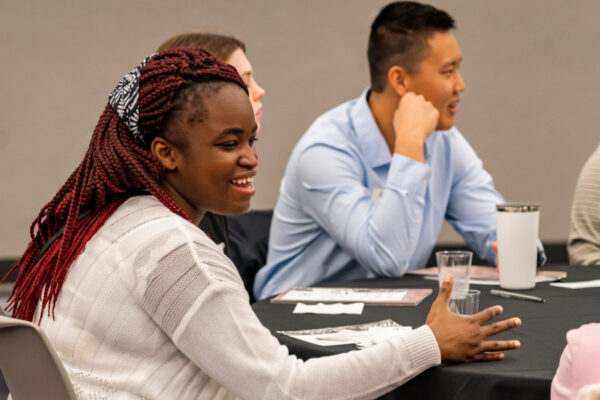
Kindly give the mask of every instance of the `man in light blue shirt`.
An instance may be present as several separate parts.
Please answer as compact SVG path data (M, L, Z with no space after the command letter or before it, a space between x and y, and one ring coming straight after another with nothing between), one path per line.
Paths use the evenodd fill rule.
M474 151L454 125L460 94L466 87L459 70L462 58L458 44L453 34L454 20L446 13L430 6L409 2L398 2L385 6L372 24L368 53L371 76L371 89L364 91L360 97L345 103L319 117L296 145L286 168L272 222L267 263L257 274L254 287L258 300L296 286L311 286L340 281L378 276L399 277L408 271L424 267L439 234L444 217L481 257L494 265L496 232L495 204L504 202Z

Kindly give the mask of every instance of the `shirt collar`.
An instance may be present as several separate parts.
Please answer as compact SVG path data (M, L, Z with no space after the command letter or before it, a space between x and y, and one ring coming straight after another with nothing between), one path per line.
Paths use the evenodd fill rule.
M354 105L350 113L351 120L360 146L366 157L368 163L371 168L375 168L387 164L391 163L391 156L389 148L375 121L372 113L369 107L367 99L371 89L365 89Z

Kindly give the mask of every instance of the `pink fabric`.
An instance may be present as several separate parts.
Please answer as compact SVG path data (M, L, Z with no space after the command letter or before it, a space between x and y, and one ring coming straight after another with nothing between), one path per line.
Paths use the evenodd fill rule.
M594 323L583 325L577 329L568 331L566 336L567 340L567 344L561 356L560 362L555 376L552 382L551 395L551 400L559 400L576 399L578 391L582 386L596 383L600 383L600 323Z

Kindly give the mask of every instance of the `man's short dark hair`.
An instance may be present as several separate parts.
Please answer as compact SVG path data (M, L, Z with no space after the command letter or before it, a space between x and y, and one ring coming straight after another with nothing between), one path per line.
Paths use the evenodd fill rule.
M382 92L386 86L388 69L395 65L405 68L411 74L417 72L419 63L427 56L429 50L428 39L437 31L447 31L455 27L455 21L450 15L429 5L422 4L415 2L394 2L384 7L375 19L371 27L368 46L368 57L371 81L371 89L375 92Z

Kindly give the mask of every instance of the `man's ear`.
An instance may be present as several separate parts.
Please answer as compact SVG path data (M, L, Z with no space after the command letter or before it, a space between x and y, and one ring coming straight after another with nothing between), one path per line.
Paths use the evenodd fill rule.
M152 141L150 147L150 151L167 171L175 171L177 168L177 158L176 149L174 145L161 137L155 137Z
M407 87L408 81L408 74L404 68L400 66L394 65L388 71L387 78L388 76L388 84L397 95L401 97L405 95L408 91Z

